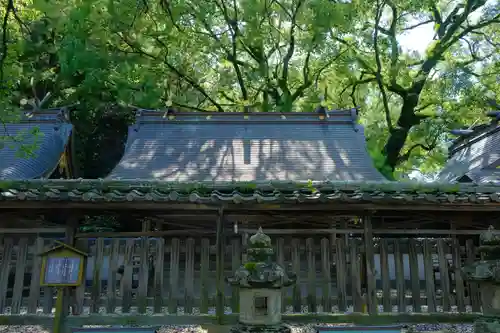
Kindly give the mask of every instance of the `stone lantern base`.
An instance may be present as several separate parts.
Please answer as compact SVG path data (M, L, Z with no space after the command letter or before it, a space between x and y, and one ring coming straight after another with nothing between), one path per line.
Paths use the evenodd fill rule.
M290 327L284 324L272 325L248 325L240 323L230 329L230 333L291 333Z
M500 285L496 283L482 281L479 284L481 294L482 308L484 316L477 320L474 324L474 331L477 333L500 333Z

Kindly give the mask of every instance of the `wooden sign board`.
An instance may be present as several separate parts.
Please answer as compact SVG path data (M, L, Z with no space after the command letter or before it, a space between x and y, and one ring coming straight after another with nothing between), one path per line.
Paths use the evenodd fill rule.
M107 333L111 332L122 333L157 333L158 328L144 328L136 327L138 328L131 327L119 328L115 328L111 327L113 328L72 328L71 331L73 333Z
M317 333L401 333L402 327L401 325L395 325L391 326L335 326L329 327L327 326L323 327L316 327Z
M41 286L62 287L69 287L78 286L83 283L84 271L84 262L87 255L84 253L66 244L57 241L59 245L52 249L41 254L42 260L41 277L40 275Z

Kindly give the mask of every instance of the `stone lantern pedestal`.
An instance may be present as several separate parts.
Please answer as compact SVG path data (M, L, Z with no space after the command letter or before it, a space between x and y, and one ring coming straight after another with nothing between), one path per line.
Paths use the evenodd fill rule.
M500 332L500 237L494 234L494 230L491 226L486 233L481 235L481 244L479 251L483 259L465 267L463 270L466 280L472 281L478 283L481 295L483 317L477 320L474 325L474 329L476 333L496 333Z
M260 333L271 332L290 333L290 328L282 323L281 312L281 292L282 288L290 286L296 282L296 275L287 271L271 259L274 253L271 243L271 239L263 233L260 227L258 232L250 238L247 251L248 261L236 270L233 277L226 279L232 286L238 286L240 291L240 303L239 324L231 328L231 333L244 332Z

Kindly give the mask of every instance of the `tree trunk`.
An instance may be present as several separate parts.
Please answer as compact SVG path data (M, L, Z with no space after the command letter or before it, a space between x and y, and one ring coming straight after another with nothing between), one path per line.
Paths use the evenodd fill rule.
M419 93L417 94L408 94L403 99L403 103L399 117L396 125L390 132L389 136L382 152L385 157L383 168L390 171L392 174L399 163L401 154L407 139L409 133L412 127L418 125L422 118L415 114L415 109L418 104L419 97Z

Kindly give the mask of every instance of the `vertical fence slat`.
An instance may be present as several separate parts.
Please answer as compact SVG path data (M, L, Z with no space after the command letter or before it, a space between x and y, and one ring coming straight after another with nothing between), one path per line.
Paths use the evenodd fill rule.
M121 281L122 309L122 313L129 313L130 311L132 299L132 293L133 271L133 260L135 249L135 239L127 239L125 247L124 270Z
M24 237L20 239L18 246L16 262L14 289L13 291L11 313L14 314L19 314L22 302L23 295L24 289L24 279L27 262L28 242L28 238Z
M231 262L232 272L234 272L238 269L241 264L241 248L240 244L241 240L241 236L235 235L231 241L231 249L232 255ZM236 285L231 288L231 307L233 313L239 313L239 289Z
M443 311L446 312L450 311L450 284L448 266L448 261L446 257L446 248L445 243L443 239L438 239L437 244L439 265L440 279L441 295Z
M39 303L40 291L40 280L41 262L41 258L38 254L43 252L44 248L44 241L41 237L37 237L35 242L34 249L35 252L33 258L33 262L31 279L29 296L28 303L28 314L36 314Z
M309 313L317 313L317 306L316 293L317 295L316 286L316 267L315 252L314 239L310 238L306 238L306 248L308 267L308 286L307 290L308 294L307 301L308 299L308 309Z
M383 297L383 312L392 312L391 286L391 281L389 271L389 255L388 244L386 239L380 239L380 254L381 270L381 274Z
M292 241L292 264L293 270L297 275L297 283L293 287L293 311L300 313L301 311L301 292L300 285L301 281L300 258L300 240L295 238Z
M466 312L465 301L464 282L462 276L461 252L460 248L460 244L458 238L454 237L452 240L452 252L454 271L455 285L456 303L459 312Z
M345 240L342 238L338 238L336 246L336 266L337 286L337 290L339 309L340 312L345 312L347 309L347 297L346 274L346 270L345 253L344 249L345 245Z
M163 303L164 289L163 285L164 281L164 268L165 246L165 242L164 238L159 238L156 242L156 257L155 266L154 273L155 271L154 282L154 313L162 313Z
M374 249L371 216L366 216L363 218L364 232L365 255L366 265L367 300L368 312L371 314L377 314L378 311L377 306L376 288L375 273L375 267L374 260L375 256Z
M13 240L8 237L3 237L3 243L2 260L0 268L0 314L3 314L5 310L7 298L8 282L11 269L11 260L13 248Z
M150 242L147 237L141 237L139 244L140 244L139 251L139 256L140 260L139 267L137 299L138 307L138 312L141 314L145 314L147 309L147 299L149 284L149 279L151 278L149 275L149 252Z
M352 295L354 312L362 313L363 309L363 305L361 285L360 274L360 268L358 256L358 241L355 239L350 239L350 243L349 250L350 258Z
M277 240L277 253L276 255L277 259L277 263L282 266L281 267L285 268L286 264L285 263L285 252L284 254L285 248L285 242L284 238L279 237ZM286 294L287 290L284 288L282 289L281 302L281 310L282 312L286 310L286 306L287 306L285 301L286 299Z
M424 242L424 256L423 254L424 266L425 277L426 287L426 295L428 310L430 313L436 312L436 299L435 286L434 273L432 261L432 244L430 240L426 239Z
M75 315L83 314L84 310L85 298L85 294L87 278L87 268L89 265L88 260L85 260L83 270L83 282L80 286L76 287L74 294L74 305L72 309L72 314ZM88 239L80 239L76 241L78 249L79 249L85 253L88 253L89 245ZM43 245L43 238L42 243Z
M418 254L418 250L417 243L415 239L409 239L409 253L410 275L411 280L412 302L414 312L422 312L421 305L421 299L420 284L419 275Z
M468 281L469 290L469 294L472 310L474 312L481 312L481 302L478 285L477 283ZM476 259L474 240L469 238L466 242L467 264L473 264Z
M322 302L323 312L328 312L328 313L332 311L331 294L331 267L330 252L331 254L329 239L325 238L321 238L321 262L323 279L322 288Z
M113 239L110 246L110 253L108 257L109 265L108 263L109 271L108 269L107 291L107 295L106 312L110 314L115 313L116 303L117 281L117 273L119 258L120 243L120 239Z
M395 263L396 283L398 306L398 313L406 313L406 287L404 271L404 267L403 254L401 250L401 239L394 239L394 255Z
M101 276L100 272L103 265L104 249L104 238L98 238L94 247L95 250L93 256L94 260L93 275L93 280L92 285L91 292L90 313L99 313L99 309L101 301L101 291L102 289Z
M200 290L200 313L204 314L208 313L209 303L209 281L208 276L209 278L210 248L210 240L204 237L201 241L201 247L200 270L200 285L201 283Z
M186 250L185 273L185 277L184 281L185 289L185 313L192 314L194 305L194 273L195 251L195 240L192 238L188 238L186 242Z
M178 299L179 266L180 246L180 241L178 238L174 238L171 240L170 263L170 284L169 297L168 310L169 314L177 313Z

